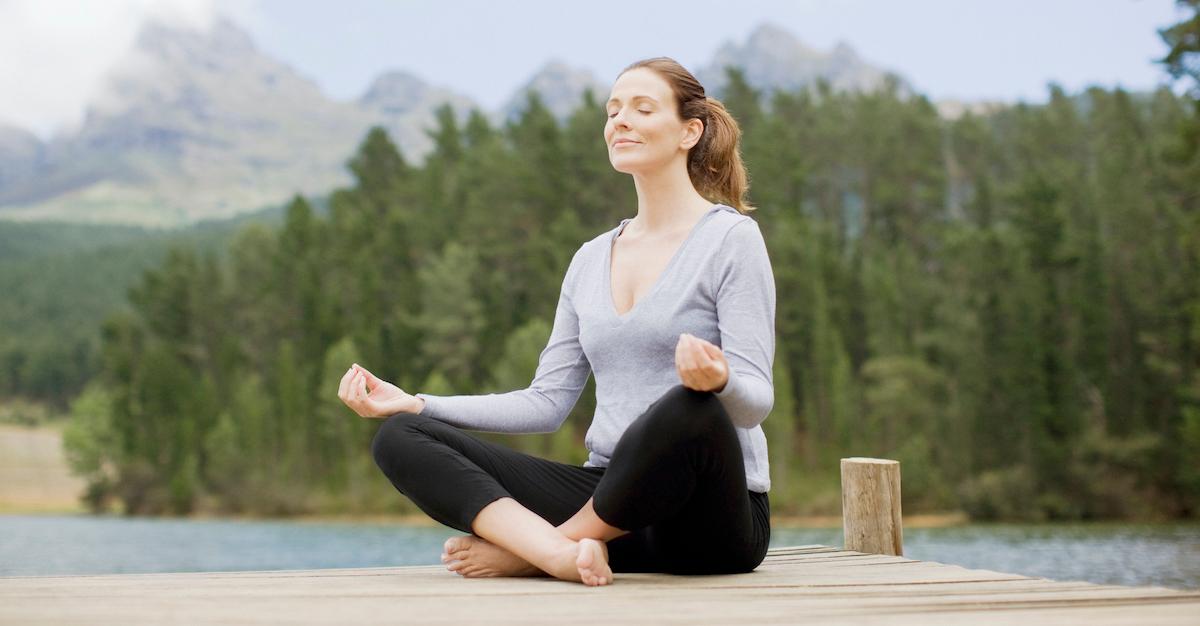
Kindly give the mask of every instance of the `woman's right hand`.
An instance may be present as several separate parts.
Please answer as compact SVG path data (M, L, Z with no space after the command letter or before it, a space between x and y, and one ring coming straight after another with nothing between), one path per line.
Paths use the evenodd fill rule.
M385 417L402 412L419 413L423 407L424 401L403 391L399 387L378 378L355 362L340 381L338 396L346 405L362 417L374 418Z

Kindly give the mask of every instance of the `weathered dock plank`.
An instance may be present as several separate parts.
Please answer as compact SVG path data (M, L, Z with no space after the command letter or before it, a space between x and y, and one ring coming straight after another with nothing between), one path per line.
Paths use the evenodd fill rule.
M1154 587L1130 587L1045 579L890 556L871 555L823 546L799 546L773 550L755 573L733 576L689 577L648 574L621 574L612 586L594 588L548 579L462 579L439 566L381 568L0 578L0 623L25 624L326 623L509 623L532 624L695 623L948 624L1158 624L1200 624L1200 592Z

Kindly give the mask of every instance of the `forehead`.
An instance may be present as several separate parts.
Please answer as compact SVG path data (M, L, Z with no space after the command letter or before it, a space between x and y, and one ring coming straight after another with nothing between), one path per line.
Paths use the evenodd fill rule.
M651 98L663 104L670 104L672 97L672 93L669 85L666 80L653 71L646 68L637 68L624 73L618 77L614 83L610 93L609 103L615 100L628 101L642 96Z

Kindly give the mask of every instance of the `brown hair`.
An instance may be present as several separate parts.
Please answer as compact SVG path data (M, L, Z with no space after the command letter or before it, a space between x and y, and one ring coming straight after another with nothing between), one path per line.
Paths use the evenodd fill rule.
M741 131L736 121L719 100L706 96L704 88L688 70L669 57L656 57L633 62L620 73L640 68L650 69L666 80L675 95L679 118L684 121L695 118L703 122L704 128L701 138L689 151L687 165L690 179L699 193L708 199L726 204L743 213L755 210L746 199L749 186L748 175L741 158L739 146Z

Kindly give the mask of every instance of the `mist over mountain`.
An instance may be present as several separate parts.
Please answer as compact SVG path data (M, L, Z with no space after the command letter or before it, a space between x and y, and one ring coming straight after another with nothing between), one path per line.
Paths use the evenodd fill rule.
M779 90L791 91L814 84L819 79L826 80L834 90L870 91L883 88L886 71L865 61L845 42L839 42L829 53L822 53L804 44L790 33L772 24L763 24L754 30L743 44L727 42L718 49L710 63L694 72L710 94L720 94L724 89L726 81L725 66L742 68L749 85L762 91ZM902 87L901 93L912 92L905 82L897 76Z
M607 99L610 85L598 80L590 70L575 68L555 59L545 64L511 96L495 117L499 120L511 120L517 118L526 107L529 91L536 91L542 102L559 121L565 119L581 104L584 91L590 87L598 105ZM601 119L602 110L597 108L597 119Z
M443 104L451 104L459 123L465 123L472 108L479 106L471 98L442 87L431 85L412 73L401 71L391 71L378 76L357 101L357 106L371 118L371 123L384 126L407 158L418 160L432 148L433 144L425 129L433 123L433 112Z
M379 75L356 101L335 101L297 70L259 50L246 32L228 19L219 19L207 33L149 22L140 33L133 48L109 76L101 93L90 103L78 131L43 142L23 129L0 126L0 218L60 220L174 226L211 218L223 218L279 204L296 193L316 196L351 181L344 164L372 125L384 126L407 159L418 163L433 145L425 130L434 124L434 110L448 102L462 122L477 105L470 97L430 83L410 72L392 71ZM886 72L863 60L845 43L826 54L813 50L782 29L764 23L742 43L728 42L696 74L712 93L720 93L726 64L743 67L750 84L761 89L793 89L823 77L838 89L877 89ZM526 105L528 92L535 89L554 116L563 119L581 103L584 91L590 87L601 104L610 86L588 71L551 59L517 89L499 110L485 113L497 124L516 118Z
M32 175L42 161L45 147L41 140L32 133L23 129L12 126L0 125L0 190L4 189L8 184L27 178Z

